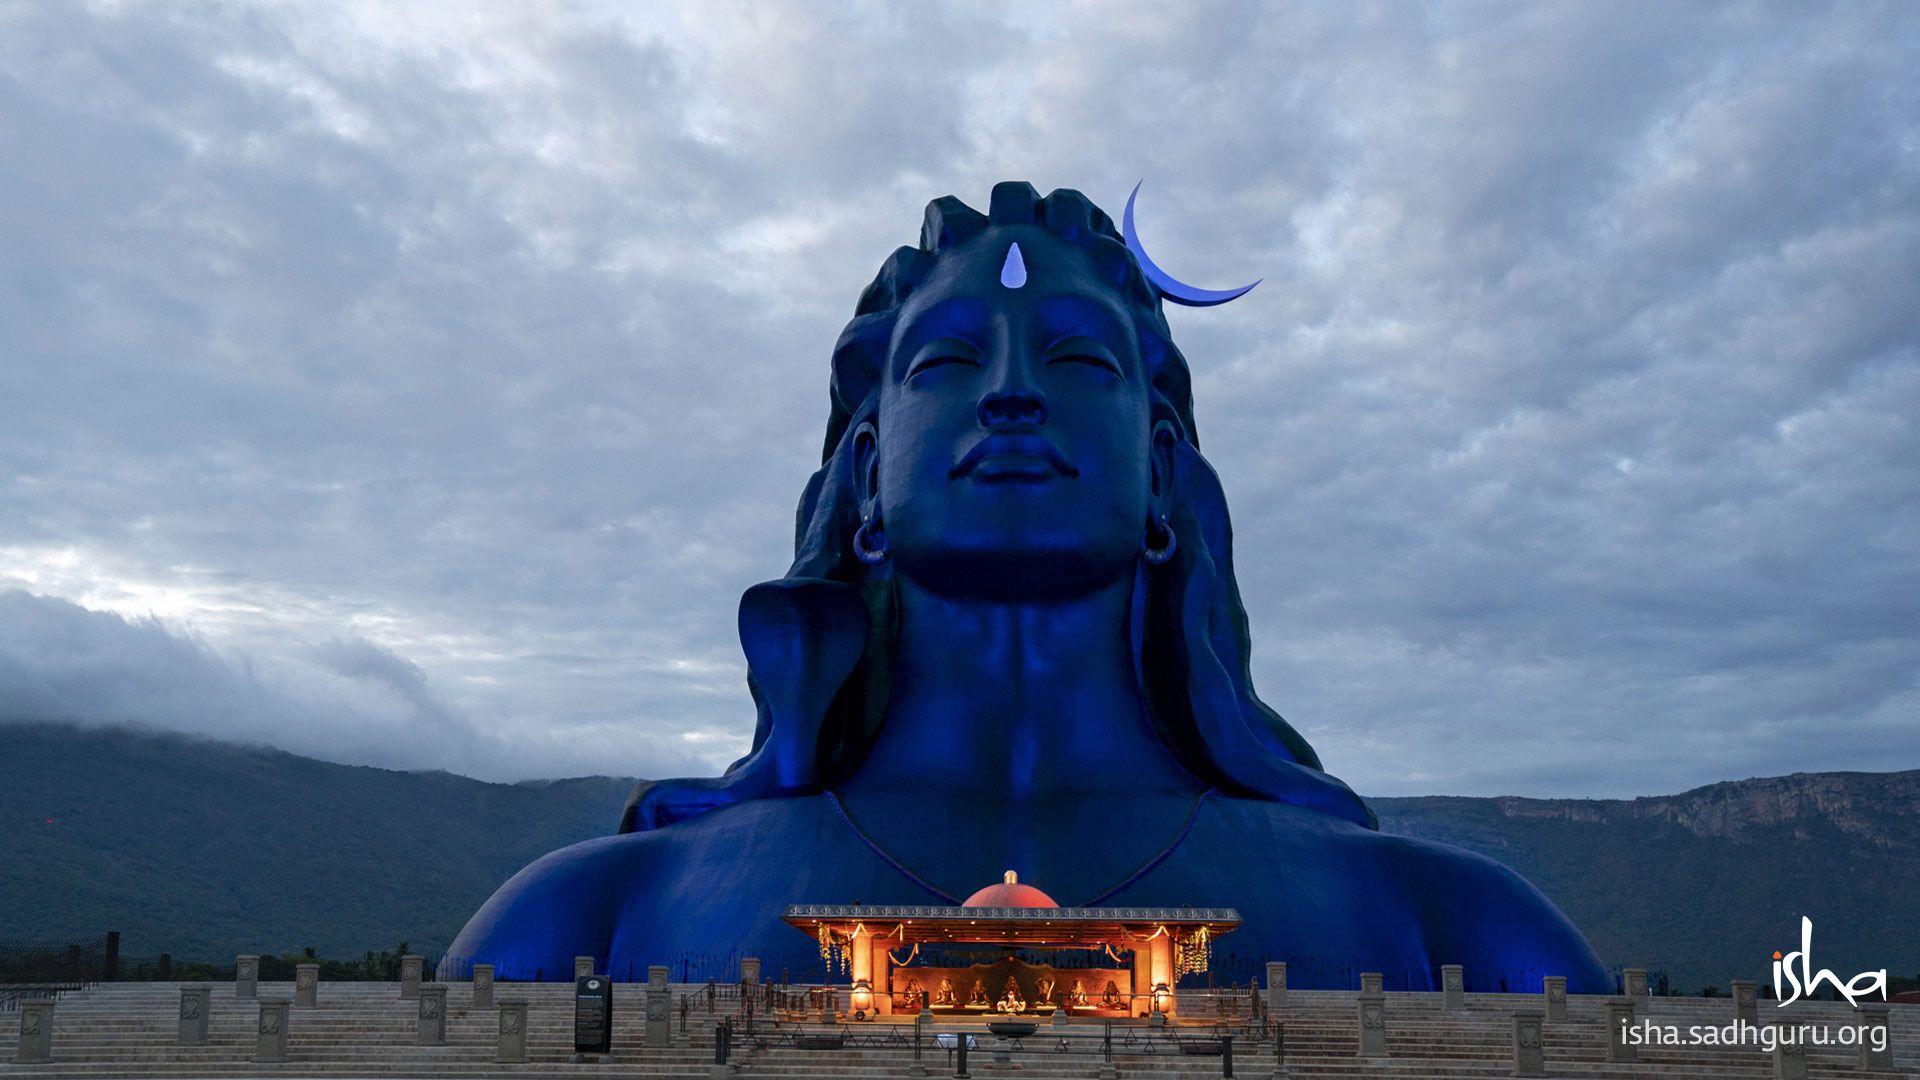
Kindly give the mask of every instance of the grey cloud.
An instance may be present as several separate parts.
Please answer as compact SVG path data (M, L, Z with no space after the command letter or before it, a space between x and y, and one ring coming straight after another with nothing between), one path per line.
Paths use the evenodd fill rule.
M156 619L130 620L63 601L14 590L0 592L0 697L9 720L43 720L164 727L331 756L343 749L382 764L422 766L465 746L437 746L421 736L420 705L435 708L424 694L412 701L382 700L378 686L356 685L366 674L334 667L341 680L326 680L324 672L222 657L205 640L171 631Z
M1232 501L1261 689L1361 791L1623 795L1793 768L1898 767L1918 760L1920 319L1907 296L1920 273L1920 23L1907 5L1058 6L474 8L455 21L432 9L16 6L0 19L0 581L36 595L6 604L10 710L147 718L261 740L298 726L324 756L524 773L712 771L742 749L753 727L733 625L738 593L786 567L793 505L819 450L828 352L861 287L940 193L980 202L1000 178L1082 188L1112 211L1143 176L1142 229L1164 266L1204 285L1267 277L1234 306L1171 316L1195 372L1200 434ZM53 611L96 632L25 640ZM123 672L90 640L142 641Z
M694 753L637 756L618 744L617 733L572 732L482 733L437 693L420 667L366 640L342 638L277 656L263 651L226 653L203 638L151 618L130 619L19 590L0 590L0 721L43 721L156 728L279 747L328 759L401 768L449 768L494 779L523 776L528 755L580 775L603 770L602 761L639 762L656 774L702 767Z

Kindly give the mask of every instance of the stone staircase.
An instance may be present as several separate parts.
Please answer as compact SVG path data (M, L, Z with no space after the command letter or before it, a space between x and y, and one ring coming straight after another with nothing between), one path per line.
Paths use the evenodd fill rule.
M529 1003L527 1064L495 1064L498 1010L473 1008L468 984L448 986L446 1045L416 1046L417 1002L401 999L397 983L329 983L320 985L317 1006L291 1010L288 1062L252 1063L258 1002L237 1000L233 984L214 984L207 1045L176 1046L180 983L101 984L61 996L55 1006L51 1063L15 1064L19 1020L0 1020L0 1080L272 1077L449 1080L523 1076L709 1078L717 1016L706 1011L704 986L673 986L690 1005L684 1034L677 1000L671 1046L644 1046L644 985L616 985L613 1062L572 1064L572 986L565 984L498 983L496 1001ZM1283 1013L1285 1061L1290 1077L1480 1078L1513 1076L1512 1014L1543 1007L1537 995L1467 995L1464 1011L1445 1011L1440 993L1390 993L1386 997L1387 1058L1360 1059L1355 992L1293 990ZM913 1025L890 1021L850 1025L772 1024L761 1016L748 1033L744 1020L734 1020L733 1075L790 1080L912 1076ZM1570 997L1568 1021L1544 1026L1547 1074L1556 1078L1766 1078L1774 1075L1773 1059L1754 1047L1640 1047L1638 1063L1608 1063L1604 997ZM1162 1032L1137 1024L1116 1025L1114 1063L1119 1077L1196 1078L1222 1076L1221 1057L1179 1053L1179 1042L1208 1043L1217 1023L1236 1027L1235 1076L1266 1077L1275 1070L1272 1040L1248 1037L1249 1001L1244 993L1181 994L1182 1023ZM1043 1021L1037 1033L1014 1047L1010 1064L994 1061L995 1039L977 1023L936 1024L934 1033L971 1032L978 1041L968 1063L970 1073L1084 1080L1100 1073L1103 1025L1094 1020L1056 1028ZM1895 1005L1889 1012L1895 1068L1863 1070L1856 1046L1812 1045L1807 1058L1811 1077L1920 1077L1920 1007ZM1645 998L1646 1016L1657 1024L1727 1026L1734 1008L1726 999ZM1761 1002L1761 1021L1821 1025L1831 1032L1853 1023L1851 1010L1841 1003L1801 1002L1782 1010ZM926 1044L923 1061L929 1076L953 1076L951 1052ZM801 1049L794 1035L844 1033L849 1045L833 1050ZM292 1001L292 984L261 984L260 1001Z

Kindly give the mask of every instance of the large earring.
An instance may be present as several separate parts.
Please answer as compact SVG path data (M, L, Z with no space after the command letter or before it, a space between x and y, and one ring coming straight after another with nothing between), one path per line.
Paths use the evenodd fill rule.
M863 518L862 523L854 535L852 543L854 552L861 561L869 565L877 565L885 561L888 556L888 547L884 528L874 528L872 518Z
M1143 545L1142 553L1147 562L1154 565L1165 564L1173 555L1178 547L1177 535L1171 527L1166 515L1162 514L1149 520ZM1156 531L1160 538L1156 540Z

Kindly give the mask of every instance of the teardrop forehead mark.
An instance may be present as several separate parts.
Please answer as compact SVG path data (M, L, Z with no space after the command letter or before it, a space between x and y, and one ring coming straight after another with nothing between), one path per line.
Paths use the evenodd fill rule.
M1005 288L1018 289L1025 285L1028 277L1025 262L1019 245L1017 241L1010 244L1000 274L1000 282Z

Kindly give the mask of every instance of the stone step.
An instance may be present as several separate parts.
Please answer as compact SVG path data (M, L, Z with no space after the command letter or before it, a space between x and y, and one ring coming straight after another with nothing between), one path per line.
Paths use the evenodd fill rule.
M258 1003L234 997L232 984L212 985L208 1046L173 1046L181 984L114 984L66 994L54 1006L54 1063L12 1065L18 1026L0 1021L0 1080L18 1077L191 1080L217 1077L404 1078L447 1080L505 1076L707 1077L717 1014L705 1012L704 986L675 986L674 993L690 1004L684 1031L675 1005L672 1046L647 1047L644 1038L644 987L615 985L614 1064L571 1065L571 986L498 983L496 999L528 1003L529 1065L493 1064L497 1011L470 1007L465 984L449 985L446 1046L415 1046L416 1002L401 999L395 983L322 983L317 1006L290 1009L289 1063L251 1063ZM1388 1058L1359 1059L1354 992L1293 991L1283 1012L1288 1065L1295 1076L1476 1078L1511 1076L1512 1013L1542 1008L1539 995L1467 995L1464 1009L1448 1011L1439 993L1391 993L1386 998ZM1569 1019L1542 1029L1550 1076L1738 1080L1772 1076L1772 1061L1757 1049L1641 1048L1638 1064L1606 1063L1606 998L1569 998ZM751 1036L735 1024L737 1075L778 1080L872 1080L910 1075L912 1025L900 1017L852 1026L859 1037L900 1039L897 1045L814 1052L765 1041L797 1029L758 1018ZM1083 1079L1095 1075L1102 1022L1079 1020L1060 1030L1047 1024L1012 1057L1024 1080ZM1131 1053L1125 1038L1151 1034L1140 1022L1116 1023L1116 1060L1122 1077L1186 1078L1220 1076L1219 1057ZM1182 1039L1208 1040L1213 1018L1250 1013L1244 994L1182 995L1182 1022L1172 1030ZM1723 1026L1733 1019L1731 1002L1710 999L1649 999L1643 1008L1655 1022ZM1896 1056L1903 1070L1878 1076L1920 1076L1920 1009L1898 1005L1889 1013ZM1852 1015L1841 1003L1805 1002L1777 1012L1763 1007L1761 1020L1834 1024ZM1808 1057L1812 1077L1861 1076L1854 1048L1814 1047ZM970 1031L981 1043L970 1059L975 1074L1008 1071L993 1061L992 1040L978 1023L942 1022L935 1032ZM1240 1075L1263 1075L1271 1066L1271 1042L1236 1041ZM948 1052L928 1046L925 1059L931 1076L952 1075ZM262 1000L290 1000L291 983L260 984ZM1073 1053L1058 1052L1063 1036Z

